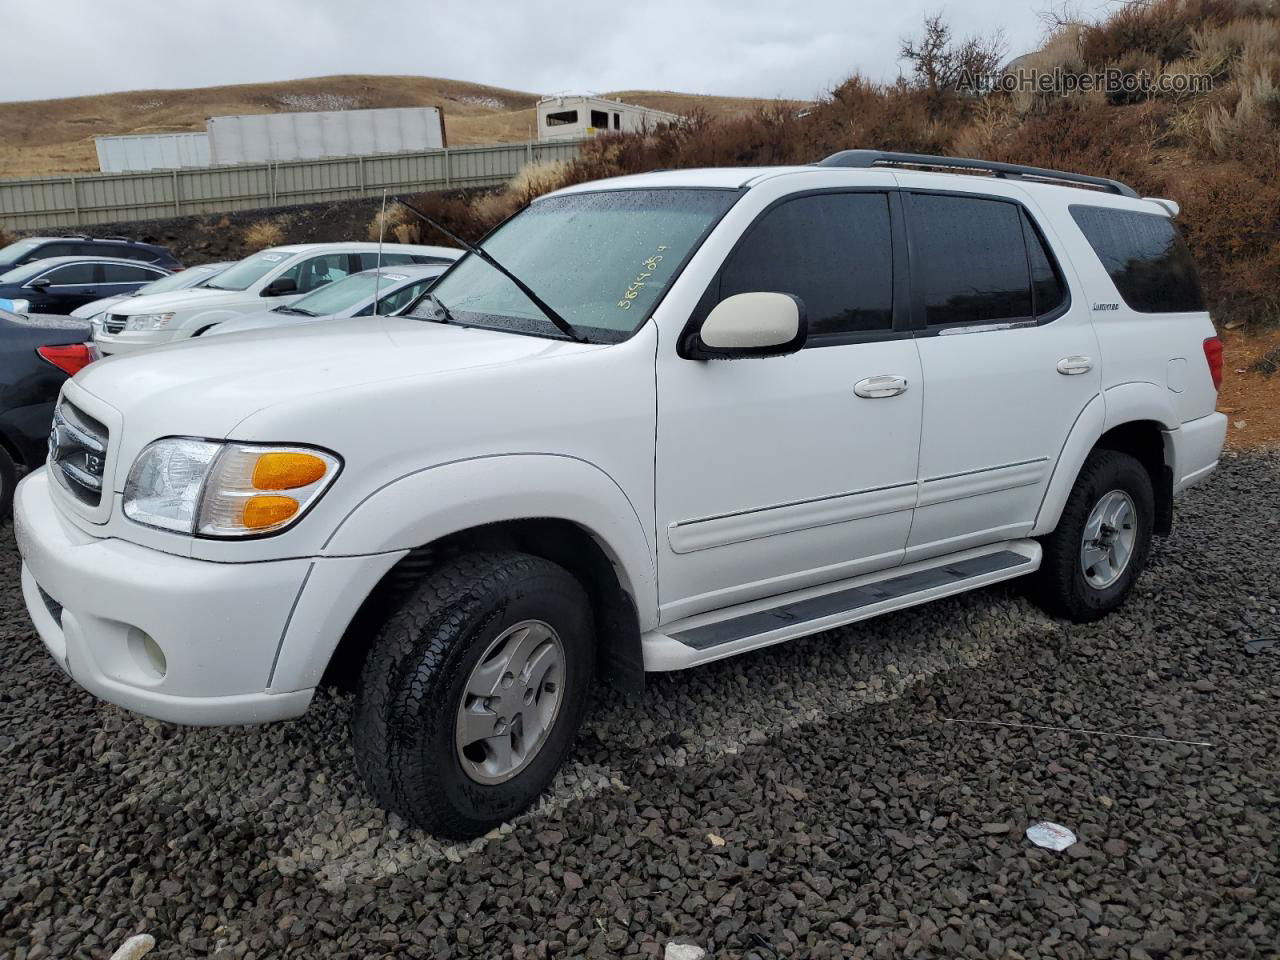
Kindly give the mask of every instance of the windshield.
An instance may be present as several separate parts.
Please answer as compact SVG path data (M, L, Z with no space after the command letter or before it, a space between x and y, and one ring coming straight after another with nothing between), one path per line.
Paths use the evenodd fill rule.
M373 272L352 275L322 287L293 303L289 309L318 316L323 316L343 311L374 295L375 287L379 285L387 291L406 278L397 274L398 280L384 274L380 281Z
M0 284L19 284L33 277L37 274L48 269L48 265L40 260L10 269L6 272L0 274Z
M290 258L290 253L267 251L244 259L217 276L215 280L204 284L207 289L243 291L259 280L269 272Z
M573 194L538 201L503 225L483 243L484 249L524 282L578 330L594 340L617 341L631 334L644 322L685 261L724 212L738 199L739 192L727 190L664 189L660 190L620 190ZM467 256L435 285L432 292L457 323L561 336L542 312L506 277L476 256ZM416 305L407 315L428 319L436 318L429 298Z
M185 289L197 286L214 273L213 268L205 267L194 267L183 271L169 275L144 285L135 291L135 295L147 295Z
M8 266L20 259L26 254L40 245L42 241L36 240L24 240L12 243L0 249L0 269Z

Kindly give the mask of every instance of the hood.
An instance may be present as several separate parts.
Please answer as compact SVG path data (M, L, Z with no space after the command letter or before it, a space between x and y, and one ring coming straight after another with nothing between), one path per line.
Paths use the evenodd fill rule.
M253 296L245 291L217 290L206 288L193 288L183 290L124 298L125 302L120 303L116 313L129 316L144 314L169 312L180 310L189 306L212 307L223 301L241 300L246 296Z
M203 335L203 338L220 335L279 328L291 327L329 318L325 316L311 317L299 314L294 314L271 311L264 311L232 318L219 323Z
M75 384L116 410L123 418L127 455L158 436L181 435L224 438L245 418L274 404L363 385L410 377L431 378L481 367L534 361L602 347L402 318L363 318L248 332L234 336L204 337L136 353L110 357L87 366L75 379Z
M133 298L134 294L124 294L99 299L77 308L71 312L70 316L83 319L91 319L98 314L107 310L119 302Z

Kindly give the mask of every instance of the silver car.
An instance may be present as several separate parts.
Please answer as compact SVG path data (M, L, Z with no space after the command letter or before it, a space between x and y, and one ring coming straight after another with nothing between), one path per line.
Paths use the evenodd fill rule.
M452 264L446 263L394 265L359 272L327 285L292 303L269 310L224 321L208 330L204 336L299 325L318 321L372 315L394 315L417 299Z

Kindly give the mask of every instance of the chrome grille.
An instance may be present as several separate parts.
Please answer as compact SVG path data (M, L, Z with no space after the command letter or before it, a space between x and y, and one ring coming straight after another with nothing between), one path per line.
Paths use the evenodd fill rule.
M123 332L129 319L127 315L107 314L104 319L103 324L104 331L111 334L117 334Z
M51 468L58 471L72 495L87 505L95 506L100 503L103 490L109 431L104 425L65 400L56 409L48 443L48 462Z

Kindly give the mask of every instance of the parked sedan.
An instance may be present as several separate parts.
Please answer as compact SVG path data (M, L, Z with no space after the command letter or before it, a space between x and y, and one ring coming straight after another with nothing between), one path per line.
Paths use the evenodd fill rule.
M63 382L93 359L88 326L82 321L59 315L21 315L0 308L0 523L7 522L10 515L13 493L19 470L34 468L44 463L55 403Z
M261 312L225 321L208 331L207 336L312 323L318 321L372 315L394 315L414 301L449 267L448 263L387 266L354 274L320 289L292 303Z
M130 293L116 294L93 301L71 312L70 316L91 320L106 312L110 307L131 297L161 293L200 287L226 269L233 265L234 261L228 261L194 266L161 278L145 285Z
M0 275L0 298L10 301L16 313L68 314L79 307L108 295L131 293L146 284L170 275L170 271L154 265L116 258L58 257L25 264Z

